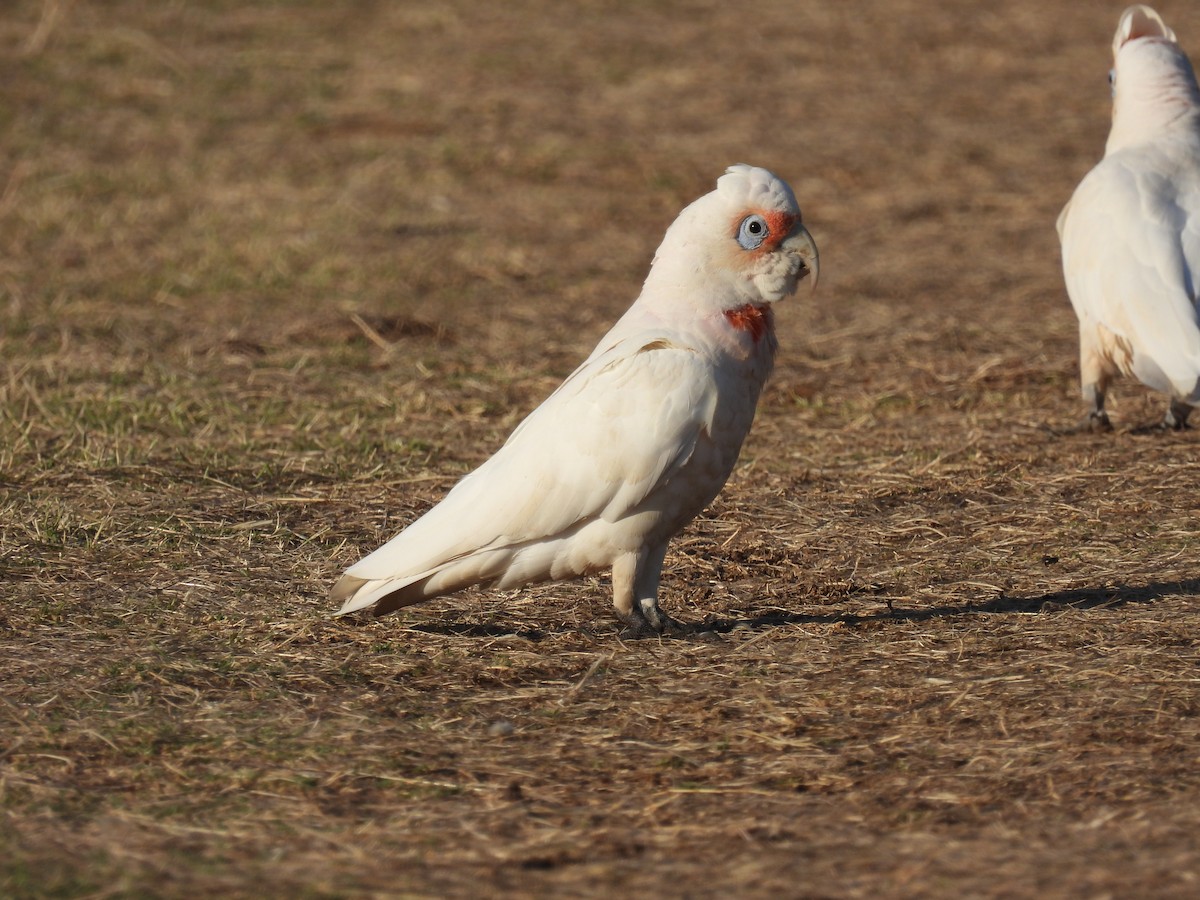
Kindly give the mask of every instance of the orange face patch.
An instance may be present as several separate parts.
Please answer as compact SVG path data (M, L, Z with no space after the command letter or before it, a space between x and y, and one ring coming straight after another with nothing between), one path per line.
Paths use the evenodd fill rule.
M735 330L748 332L756 343L773 327L773 314L770 306L756 306L752 304L746 304L740 307L724 311L724 315Z
M790 232L798 219L795 215L777 210L768 211L760 209L750 209L742 212L734 220L732 226L732 234L736 237L742 221L749 215L756 214L761 215L767 224L769 235L757 249L747 252L755 256L775 250L780 243Z

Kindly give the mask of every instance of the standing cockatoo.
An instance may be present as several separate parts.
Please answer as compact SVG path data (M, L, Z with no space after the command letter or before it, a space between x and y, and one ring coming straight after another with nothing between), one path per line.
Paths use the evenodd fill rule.
M776 347L771 304L793 293L802 277L818 272L818 254L789 185L764 169L741 165L730 167L713 191L687 206L667 231L638 299L573 374L521 423L498 452L465 478L437 505L386 544L350 567L332 589L331 598L342 603L339 615L365 609L379 615L475 584L504 588L579 575L611 567L616 615L636 630L664 631L674 624L658 607L657 593L667 542L715 498L730 474L752 422L758 397L772 366Z
M1118 372L1138 378L1144 384L1170 396L1163 427L1182 428L1193 405L1200 403L1200 330L1196 303L1200 297L1200 92L1193 70L1174 33L1154 10L1138 4L1123 12L1114 38L1113 121L1103 160L1084 178L1058 219L1066 287L1079 320L1082 394L1091 406L1082 426L1094 430L1111 428L1104 406L1106 385Z

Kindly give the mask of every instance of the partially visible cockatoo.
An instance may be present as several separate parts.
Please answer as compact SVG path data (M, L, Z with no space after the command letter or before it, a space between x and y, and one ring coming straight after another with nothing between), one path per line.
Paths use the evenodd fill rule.
M800 279L818 274L818 253L788 184L764 169L737 164L718 180L716 189L685 208L666 233L638 299L573 374L519 425L498 452L457 484L442 501L390 541L349 568L333 588L330 598L342 603L339 615L365 609L379 615L475 584L507 588L612 568L615 613L635 630L661 633L677 624L659 610L657 595L667 542L716 497L735 464L776 351L772 304L794 293Z
M1094 430L1111 428L1104 406L1106 388L1116 373L1130 375L1170 397L1163 427L1183 428L1192 407L1200 402L1200 332L1197 303L1200 298L1200 92L1193 69L1171 30L1154 10L1139 4L1123 12L1114 39L1113 120L1103 160L1084 178L1058 219L1066 287L1079 320L1082 393L1090 408L1081 426Z

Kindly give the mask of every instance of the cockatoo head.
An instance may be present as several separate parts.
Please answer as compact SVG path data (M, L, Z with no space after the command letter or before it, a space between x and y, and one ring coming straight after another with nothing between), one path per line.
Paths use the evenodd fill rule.
M770 304L794 293L800 280L811 274L814 287L820 267L816 244L802 223L800 211L789 185L767 170L746 165L734 165L718 180L716 189L687 206L669 228L659 248L647 282L647 289L662 288L688 296L689 301L719 311L748 304L756 305Z
M1113 88L1113 125L1108 142L1107 153L1153 137L1158 130L1200 105L1200 93L1191 64L1177 42L1175 34L1156 11L1145 5L1136 5L1124 10L1113 40L1114 67L1110 76Z

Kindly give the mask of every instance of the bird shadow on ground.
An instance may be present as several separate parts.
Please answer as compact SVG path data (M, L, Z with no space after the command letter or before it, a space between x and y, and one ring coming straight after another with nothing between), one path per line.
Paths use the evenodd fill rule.
M778 611L742 618L715 618L685 625L684 638L726 634L738 630L760 630L794 624L842 624L854 626L891 621L919 622L958 616L1019 613L1031 614L1056 605L1080 610L1107 609L1128 605L1149 603L1170 596L1200 595L1200 577L1167 582L1158 582L1140 586L1116 585L1079 588L1025 596L1002 595L987 601L907 609L893 604L876 612L815 614ZM443 621L409 625L410 630L433 634L480 638L516 637L535 642L557 634L583 632L598 635L617 629L618 625L579 628L566 626L544 628L507 626L501 623L468 623Z
M1200 595L1200 577L1138 586L1119 585L1079 588L1025 596L1010 596L1003 594L988 601L907 609L894 605L873 613L808 614L780 612L742 619L714 619L703 624L702 628L724 634L740 628L756 629L789 624L844 624L855 625L894 620L919 622L956 616L1015 613L1029 614L1039 612L1048 606L1064 606L1080 610L1105 609L1152 602L1170 596Z
M413 631L446 636L458 636L480 638L509 638L514 637L536 642L554 635L579 631L580 629L561 627L543 629L514 627L496 623L431 622L408 625L409 630Z

